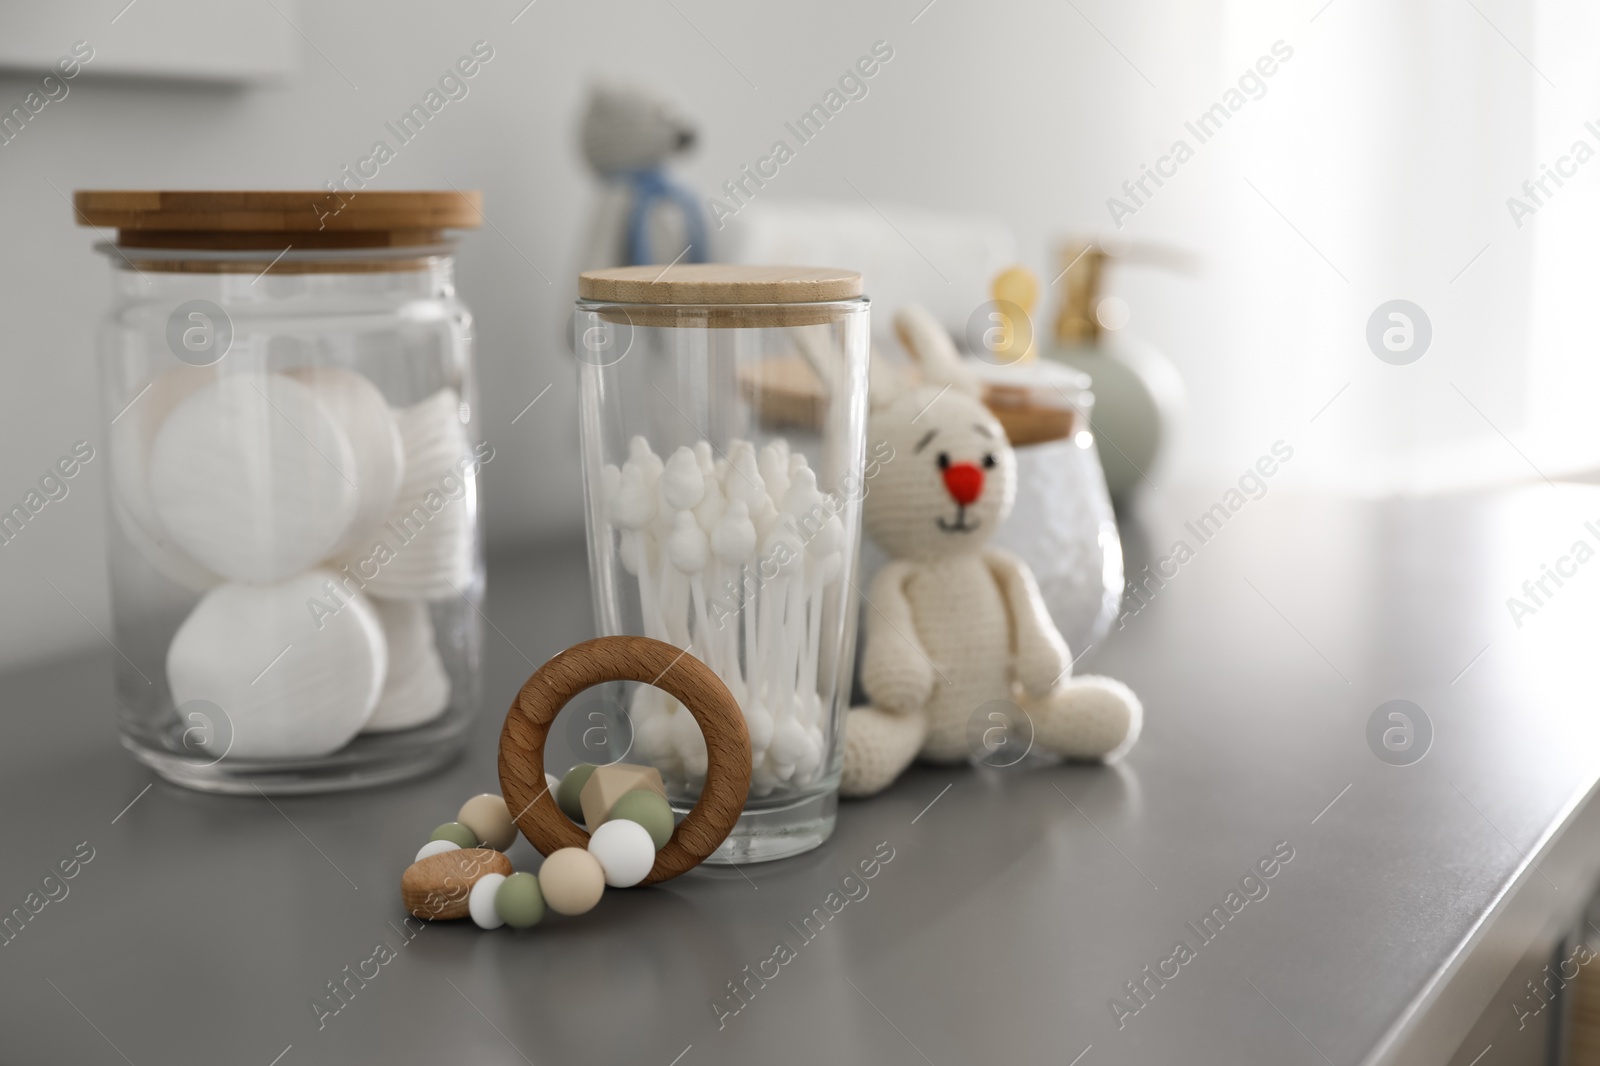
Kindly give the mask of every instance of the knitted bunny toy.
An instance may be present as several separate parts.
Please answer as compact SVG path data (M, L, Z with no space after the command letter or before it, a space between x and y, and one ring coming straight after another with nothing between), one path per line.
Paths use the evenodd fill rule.
M892 558L870 585L862 682L872 705L848 711L841 792L848 796L867 796L886 788L918 755L935 762L961 762L969 756L968 723L974 712L994 700L1011 701L1027 713L1034 729L1033 745L1067 758L1112 760L1133 747L1142 726L1142 706L1131 689L1104 676L1069 677L1072 655L1047 613L1031 571L1013 555L984 545L1012 508L1016 489L1015 454L1000 425L979 400L979 384L961 364L946 332L928 312L912 305L896 315L896 332L920 363L924 383L912 388L877 373L872 380L869 438L890 443L895 458L881 466L865 497L864 518L867 532Z

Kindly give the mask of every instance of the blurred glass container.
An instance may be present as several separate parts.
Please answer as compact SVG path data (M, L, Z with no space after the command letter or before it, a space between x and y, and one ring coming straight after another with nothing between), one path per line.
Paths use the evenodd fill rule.
M723 679L743 709L751 735L754 766L746 813L709 862L773 860L817 847L834 827L856 627L856 574L864 457L869 313L859 273L808 268L682 265L623 268L583 273L572 327L580 374L580 421L595 609L602 633L650 635L693 652ZM625 708L631 752L661 770L675 810L688 811L698 797L706 769L705 741L690 715L662 691L640 685L616 701Z
M1075 658L1105 635L1119 608L1124 583L1123 560L1115 516L1091 424L1095 398L1087 375L1060 365L1036 360L1001 366L979 358L970 363L984 385L984 401L1005 428L1017 453L1017 495L1014 510L993 536L992 545L1014 553L1032 568L1048 610Z
M101 393L109 428L110 560L119 724L124 745L168 780L203 790L253 794L327 791L383 784L425 773L457 754L478 703L482 586L478 472L494 451L476 440L476 401L470 313L455 295L453 248L445 230L475 227L481 216L476 192L170 192L84 191L74 199L80 223L119 229L117 240L99 245L111 263L114 300L100 330Z

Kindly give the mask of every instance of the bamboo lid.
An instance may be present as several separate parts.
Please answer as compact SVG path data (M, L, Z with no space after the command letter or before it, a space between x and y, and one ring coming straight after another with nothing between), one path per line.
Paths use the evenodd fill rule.
M840 311L816 305L861 299L864 287L859 271L814 267L736 264L686 264L633 266L583 272L579 279L580 299L627 306L600 311L601 318L638 325L693 328L756 328L826 323L839 317Z
M831 268L734 264L685 264L668 266L635 266L583 272L579 280L579 295L586 300L654 305L764 305L810 303L855 299L863 294L862 278L859 272Z
M417 268L415 264L386 257L348 258L336 263L292 256L279 261L272 258L290 250L423 248L444 243L446 230L476 228L482 219L481 194L475 191L413 191L79 190L74 195L74 210L80 224L118 229L117 246L124 250L189 250L202 253L263 252L277 273ZM261 268L254 255L188 257L165 255L133 258L141 269L171 272L235 272Z

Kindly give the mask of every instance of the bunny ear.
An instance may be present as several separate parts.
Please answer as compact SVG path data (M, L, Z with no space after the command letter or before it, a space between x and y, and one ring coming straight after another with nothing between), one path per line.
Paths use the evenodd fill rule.
M822 383L827 396L842 395L846 370L842 354L835 349L831 341L829 327L825 325L791 326L788 332L801 354Z
M842 354L833 346L828 326L823 325L791 327L789 332L801 353L823 384L828 396L844 396L848 390L847 372ZM868 381L868 408L875 410L889 404L907 389L904 374L888 363L874 345L870 351Z
M888 361L874 343L870 352L868 382L869 409L874 411L888 406L906 392L908 384L903 373Z
M980 395L981 387L977 378L962 362L948 334L932 314L919 305L906 305L895 315L896 336L919 363L925 383L951 387L975 397Z

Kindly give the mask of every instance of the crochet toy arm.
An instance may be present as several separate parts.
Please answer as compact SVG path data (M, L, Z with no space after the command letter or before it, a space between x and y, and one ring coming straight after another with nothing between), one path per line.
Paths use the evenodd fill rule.
M1011 623L1015 675L1028 694L1036 698L1043 697L1067 671L1072 660L1067 646L1049 615L1031 570L1019 558L999 549L989 548L984 551L985 559L1000 586L1008 607Z
M934 683L933 667L919 640L911 607L904 590L904 584L911 574L911 566L903 561L892 561L881 570L873 581L868 602L866 642L862 678L862 684L873 704L882 709L900 712L916 711L927 702Z

